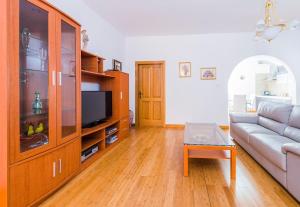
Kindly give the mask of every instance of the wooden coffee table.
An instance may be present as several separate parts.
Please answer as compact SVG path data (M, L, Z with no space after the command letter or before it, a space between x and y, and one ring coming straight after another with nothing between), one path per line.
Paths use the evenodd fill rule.
M229 136L227 136L222 129L215 124L205 124L187 123L185 128L184 139L184 176L188 176L188 159L191 158L221 159L230 159L231 168L231 178L234 179L236 178L236 155L237 153L236 146Z

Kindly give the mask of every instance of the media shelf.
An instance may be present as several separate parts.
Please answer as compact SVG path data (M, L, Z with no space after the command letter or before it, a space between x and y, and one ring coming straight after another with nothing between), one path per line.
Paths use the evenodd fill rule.
M118 130L115 131L111 133L107 134L106 133L106 138L107 138L118 133L120 131Z
M120 121L118 120L111 120L107 121L94 127L90 128L86 128L82 129L82 136L86 136L93 133L101 130L113 125L118 123Z
M90 128L86 128L82 129L82 134L81 139L82 145L81 150L82 156L86 156L86 158L81 158L86 160L82 160L82 169L84 169L94 162L97 159L113 146L117 143L122 140L122 137L119 137L120 125L120 120L113 120L113 119L105 122L94 127ZM107 139L112 136L117 136L118 138L117 140L112 143L107 143ZM107 134L108 131L113 130L111 129L115 129L111 133ZM97 150L91 150L94 149L97 148ZM86 155L89 154L91 155Z
M102 141L104 141L105 137L103 135L103 131L99 131L101 132L97 132L93 134L91 134L87 136L82 139L82 151L84 151L92 146L101 142Z
M81 170L83 170L93 163L103 155L116 146L125 138L129 135L129 75L126 73L118 71L104 71L104 58L86 51L81 51L81 76L82 90L87 91L93 91L97 90L102 91L112 91L112 117L104 122L91 128L85 128L81 130L81 156L82 154ZM113 139L111 138L117 135L117 139Z

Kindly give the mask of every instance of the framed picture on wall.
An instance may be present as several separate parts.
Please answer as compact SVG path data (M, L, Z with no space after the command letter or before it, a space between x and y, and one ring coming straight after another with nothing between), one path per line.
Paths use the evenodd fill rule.
M113 59L113 70L122 71L122 62L121 62L117 60Z
M214 67L210 68L203 68L199 69L201 70L201 80L216 80L216 68Z
M180 62L179 65L179 77L183 78L187 77L191 77L191 62Z

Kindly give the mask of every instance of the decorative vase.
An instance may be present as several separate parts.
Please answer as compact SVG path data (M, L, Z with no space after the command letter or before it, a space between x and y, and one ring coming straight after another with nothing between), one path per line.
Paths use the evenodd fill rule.
M89 39L88 35L87 34L87 29L86 31L85 29L81 31L81 34L82 38L81 36L82 40L82 49L85 50L86 50L88 45Z
M40 94L37 90L35 93L35 99L32 104L33 113L36 114L41 114L42 112L43 105L40 97Z

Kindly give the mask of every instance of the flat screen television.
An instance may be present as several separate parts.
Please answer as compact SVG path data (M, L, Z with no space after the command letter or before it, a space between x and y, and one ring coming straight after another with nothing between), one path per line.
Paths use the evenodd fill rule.
M82 91L82 127L85 128L92 127L104 121L112 116L112 92L110 91Z

